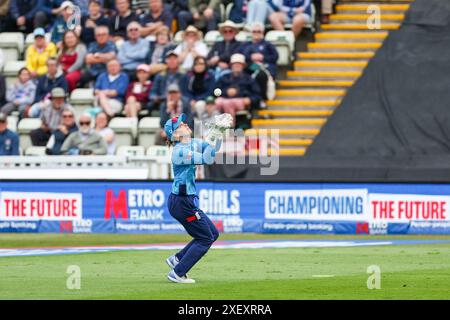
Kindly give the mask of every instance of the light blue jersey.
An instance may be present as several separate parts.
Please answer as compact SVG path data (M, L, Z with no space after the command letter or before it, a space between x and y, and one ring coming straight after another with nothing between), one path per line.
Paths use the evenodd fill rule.
M185 143L178 142L174 147L172 157L172 161L174 176L174 181L172 185L172 193L178 195L195 195L196 193L195 181L196 171L196 165L212 164L216 155L216 151L220 149L221 141L217 141L215 148L203 140L197 139L193 139L189 142Z

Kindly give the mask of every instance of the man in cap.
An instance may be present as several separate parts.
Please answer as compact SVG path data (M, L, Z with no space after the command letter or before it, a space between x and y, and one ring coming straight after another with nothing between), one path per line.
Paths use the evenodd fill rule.
M261 99L261 93L259 87L248 74L244 72L245 67L246 65L245 56L241 54L234 54L231 58L230 62L231 68L231 73L225 75L220 78L217 85L221 93L221 97L217 98L216 103L217 107L220 112L228 113L235 117L237 111L249 110L253 106L257 106Z
M213 46L209 52L207 56L208 64L211 67L216 67L220 61L225 61L229 62L230 58L233 54L241 52L242 43L236 40L236 36L239 31L239 27L232 21L228 20L223 23L219 24L219 30L224 40L215 42ZM222 69L228 68L228 65L221 65Z
M165 101L161 104L160 109L160 122L161 128L164 128L164 125L167 121L169 119L183 113L186 115L186 122L193 129L193 119L190 105L189 100L181 95L179 84L173 83L168 86L167 93L167 97ZM160 135L161 139L156 143L163 144L166 138L164 130L162 130Z
M66 91L62 88L57 87L51 90L51 99L49 103L42 109L40 118L42 123L40 128L31 131L30 135L33 145L38 146L46 146L47 143L52 133L57 130L60 125L62 117L63 111L67 109L74 110L70 105L66 103Z
M166 99L167 91L168 86L173 83L180 85L184 75L179 71L179 62L177 53L172 50L167 52L165 58L165 62L167 66L166 70L161 72L156 75L152 88L149 95L149 101L148 108L150 111L159 109L161 103Z
M7 128L8 123L7 122L7 115L3 113L0 113L0 156L19 156L19 136L14 132Z
M64 1L59 8L59 15L52 27L51 36L51 41L56 44L58 48L61 48L61 44L63 37L64 33L68 30L72 29L72 26L79 36L81 29L80 25L75 25L76 21L75 22L74 16L75 12L73 3L70 1Z

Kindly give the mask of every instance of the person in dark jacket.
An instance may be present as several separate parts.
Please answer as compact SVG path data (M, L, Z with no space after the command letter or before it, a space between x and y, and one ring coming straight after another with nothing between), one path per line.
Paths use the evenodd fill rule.
M0 113L0 156L19 156L19 138L18 134L12 131L7 128L7 115L3 113Z
M130 22L139 20L138 16L133 12L132 12L130 8L130 4L129 0L116 0L115 2L117 14L111 16L109 20L109 28L114 41L115 42L122 40L126 40L127 36L127 27Z
M169 51L166 55L165 61L168 69L157 74L154 80L152 88L149 95L149 102L148 107L149 111L158 110L161 103L166 99L167 91L168 86L173 83L180 84L183 76L179 71L179 64L178 55L173 51Z
M44 28L47 22L47 18L45 13L43 9L44 0L11 0L9 9L10 14L12 31L20 31L30 33L36 28Z
M175 83L173 83L168 86L167 93L167 97L164 102L160 106L160 124L161 128L164 128L166 121L170 119L183 113L186 115L186 119L185 123L193 128L194 122L189 100L181 95L181 91L179 85ZM156 139L156 144L164 144L166 140L166 135L163 129L161 133Z
M170 30L172 29L172 24L173 16L171 12L168 8L164 7L164 4L162 0L149 0L149 11L141 15L140 22L143 28L141 30L141 36L146 37L151 35L155 35L161 28L166 27Z
M244 71L246 64L244 55L240 54L234 54L231 58L230 63L232 72L221 77L218 81L217 87L221 90L221 97L215 100L218 110L225 113L230 113L234 118L237 111L241 111L250 109L253 106L259 105L261 98L260 88L252 78L246 73Z
M224 40L215 42L213 46L207 55L208 65L213 68L217 67L220 60L229 62L231 56L236 53L241 53L242 43L236 40L236 36L239 31L239 27L233 22L228 20L223 23L219 25L219 30ZM223 68L228 66L222 66Z
M206 64L206 58L199 56L194 59L194 63L192 71L188 72L183 78L181 82L181 89L183 96L189 99L192 109L197 112L196 106L198 102L203 102L203 104L207 97L213 95L213 92L216 87L216 83L215 81L213 72L208 70Z
M276 78L276 66L278 59L278 53L275 46L269 42L264 39L264 25L261 23L254 23L252 26L252 42L248 43L244 46L243 53L245 55L247 63L252 64L263 65L271 73L272 77Z
M46 146L46 154L51 155L59 155L62 146L66 138L72 133L77 131L78 129L75 119L74 113L71 109L67 109L62 112L62 116L61 125L59 125L58 129L53 132Z
M95 38L94 31L96 27L101 25L108 26L109 22L108 18L103 14L101 4L98 0L89 0L89 15L81 17L81 23L82 31L80 36L83 43L85 43L88 48L91 43L95 42Z

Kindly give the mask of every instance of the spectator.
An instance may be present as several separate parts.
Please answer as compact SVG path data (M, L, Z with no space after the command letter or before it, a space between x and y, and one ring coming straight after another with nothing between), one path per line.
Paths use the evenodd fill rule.
M79 130L70 134L64 142L61 148L61 154L78 155L107 155L107 145L104 139L95 130L91 128L91 118L88 114L83 114L79 120Z
M175 83L179 85L183 76L179 71L179 66L178 55L173 51L168 51L166 55L165 61L168 69L158 74L157 74L154 80L152 88L149 95L149 101L148 107L150 111L155 110L159 110L160 105L166 98L167 93L167 89L170 84Z
M99 106L111 117L122 111L124 99L129 82L128 76L125 73L121 72L121 67L119 62L116 58L107 63L107 72L102 73L97 79L94 92L96 99L96 104Z
M41 109L45 106L48 101L49 95L52 90L57 87L62 88L66 93L68 89L68 85L63 73L60 67L56 58L50 58L47 62L47 67L48 71L46 75L38 78L36 92L35 96L34 103L28 112L28 117L39 117Z
M91 43L95 42L95 38L94 31L96 27L101 25L108 26L109 21L107 17L106 18L102 12L101 2L97 0L90 0L88 8L89 10L87 16L82 16L81 21L82 30L81 34L81 38L82 42L86 44L87 48Z
M35 42L34 40L34 44L30 45L26 52L26 68L30 71L33 78L41 76L47 74L47 60L51 57L55 57L57 53L56 46L52 42L48 43L45 38L45 32L43 28L38 28L33 31Z
M189 11L188 2L189 1L183 0L174 0L170 1L166 1L170 4L170 12L172 12L175 19L179 18L178 17L179 12L184 11Z
M151 89L152 83L149 79L150 75L150 68L147 64L142 64L137 67L137 80L129 85L127 91L125 98L126 100L126 104L124 110L127 117L137 117L140 110L148 103L149 95Z
M182 96L178 84L173 83L168 86L167 93L167 97L165 101L161 104L160 109L160 124L161 128L163 128L167 120L174 117L179 115L182 113L186 114L187 119L185 123L187 123L191 129L193 126L193 119L190 105L188 99ZM166 135L163 129L159 136L155 144L163 144L166 139Z
M260 90L258 86L249 75L244 72L245 64L245 56L241 54L234 54L231 58L230 63L232 72L221 77L218 82L218 88L222 91L222 96L216 99L216 104L219 112L230 113L234 118L237 111L241 111L249 109L253 105L255 106L259 104L260 100Z
M25 68L21 68L18 73L18 80L9 87L6 98L7 102L1 109L1 112L8 115L13 111L18 110L21 118L26 108L32 104L34 100L36 91L36 87L35 83L31 79L30 72Z
M210 96L206 98L205 103L205 107L203 110L199 110L196 112L196 116L201 122L203 126L208 123L213 123L214 121L214 117L220 114L220 113L217 109L215 102L215 98L212 96Z
M269 7L268 0L250 0L248 4L246 18L246 24L247 26L251 26L256 22L264 24L266 23L267 17L269 13Z
M81 43L77 34L72 30L67 30L63 37L62 45L62 49L59 58L59 62L61 66L63 72L68 85L68 89L69 93L73 91L77 86L81 78L81 72L83 67L86 54L87 50L85 45Z
M194 111L198 110L196 106L200 103L200 105L204 105L204 101L208 96L212 95L216 85L213 72L208 70L206 63L206 58L198 56L194 59L194 63L192 71L188 72L184 77L181 83L181 87L183 96L189 99L191 107Z
M206 32L217 29L217 24L220 18L219 11L220 0L188 0L189 11L183 11L179 12L178 17L179 30L185 30L189 25L193 24L197 29L202 30Z
M149 7L150 11L146 14L142 16L141 20L141 24L143 27L141 31L141 36L145 37L150 36L154 36L161 28L165 26L171 30L173 17L172 13L166 8L165 8L162 0L149 0Z
M0 113L0 156L19 156L19 138L18 134L14 132L7 128L7 115L3 113Z
M41 119L42 123L40 128L31 131L30 134L31 139L34 146L46 146L51 136L59 127L61 123L62 114L66 109L72 110L72 107L66 103L66 93L64 89L58 87L51 90L51 100L45 106L42 110L41 115Z
M5 30L7 29L8 17L10 2L10 0L0 0L0 30Z
M84 72L81 77L81 82L82 86L84 86L91 81L96 79L99 74L106 71L106 63L111 60L115 58L117 50L115 44L109 40L109 32L107 26L97 26L95 29L95 34L96 42L90 44L85 60L86 64L88 68Z
M56 44L57 48L61 48L61 44L64 35L67 30L73 29L79 36L81 27L78 25L74 26L75 22L73 18L74 12L74 6L71 1L64 1L60 7L60 12L52 28L51 37L51 41Z
M252 42L247 44L244 48L243 52L246 58L247 63L252 64L259 66L263 66L268 69L274 79L276 75L276 64L278 60L278 53L274 45L264 39L264 34L265 28L263 24L259 23L254 23L251 28L252 32Z
M274 12L269 15L269 19L272 26L275 30L285 30L285 24L289 24L292 23L292 30L296 38L300 35L303 26L311 21L311 0L269 0L269 4L271 8Z
M89 2L90 4L91 0L72 0L73 4L78 7L81 15L81 17L85 17L89 15ZM100 0L99 2L101 7L103 4L104 0Z
M211 67L217 67L220 59L224 62L229 63L230 58L233 54L241 52L242 43L236 40L236 36L239 32L239 28L233 21L228 20L223 23L219 25L219 30L223 38L222 41L215 42L213 46L209 52L207 57L208 61L208 65ZM222 69L228 68L228 65L222 65Z
M131 10L137 14L138 16L144 13L148 8L148 0L131 0Z
M129 0L115 0L115 4L117 12L116 14L111 16L109 20L109 28L114 41L114 42L123 41L126 39L127 33L127 25L133 21L138 21L138 18L136 14L132 12L130 8L130 4Z
M78 130L75 120L74 112L69 109L62 111L62 118L61 123L51 136L46 146L46 154L51 155L59 155L61 151L61 147L68 136L72 133Z
M43 0L42 3L40 11L42 11L45 15L45 25L52 24L53 24L56 18L61 12L61 4L65 1L61 0Z
M150 47L148 56L146 62L150 64L151 74L155 74L162 71L166 70L166 65L164 62L165 56L167 52L174 49L176 47L170 43L171 39L169 28L162 26L156 34L156 41L150 42Z
M185 71L193 69L192 68L194 60L197 56L201 56L206 57L208 53L208 49L205 43L201 39L201 32L193 26L189 26L184 32L183 37L183 42L178 45L173 51L177 54L181 65L181 69Z
M104 112L98 112L95 118L95 131L103 138L107 145L107 154L112 155L114 155L116 147L115 142L115 134L113 130L109 127L108 126L108 117L106 113Z
M140 38L140 31L141 27L139 23L132 21L127 27L128 40L123 43L119 50L118 55L118 59L121 65L123 70L129 75L130 79L135 79L136 71L137 66L144 63L149 51L149 42L145 39Z
M47 18L45 13L43 10L43 0L11 0L9 9L10 11L11 23L12 30L17 30L23 32L30 33L33 29L38 28L44 28L46 24Z

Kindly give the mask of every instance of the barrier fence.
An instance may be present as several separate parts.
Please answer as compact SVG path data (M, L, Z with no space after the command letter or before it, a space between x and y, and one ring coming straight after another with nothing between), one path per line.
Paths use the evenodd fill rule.
M291 183L232 183L198 182L199 207L210 216L221 232L230 233L252 232L263 233L369 234L450 234L450 185L415 184ZM166 201L171 189L171 183L167 181L4 181L0 183L0 232L103 233L172 233L183 232L182 228L170 215L166 206Z

